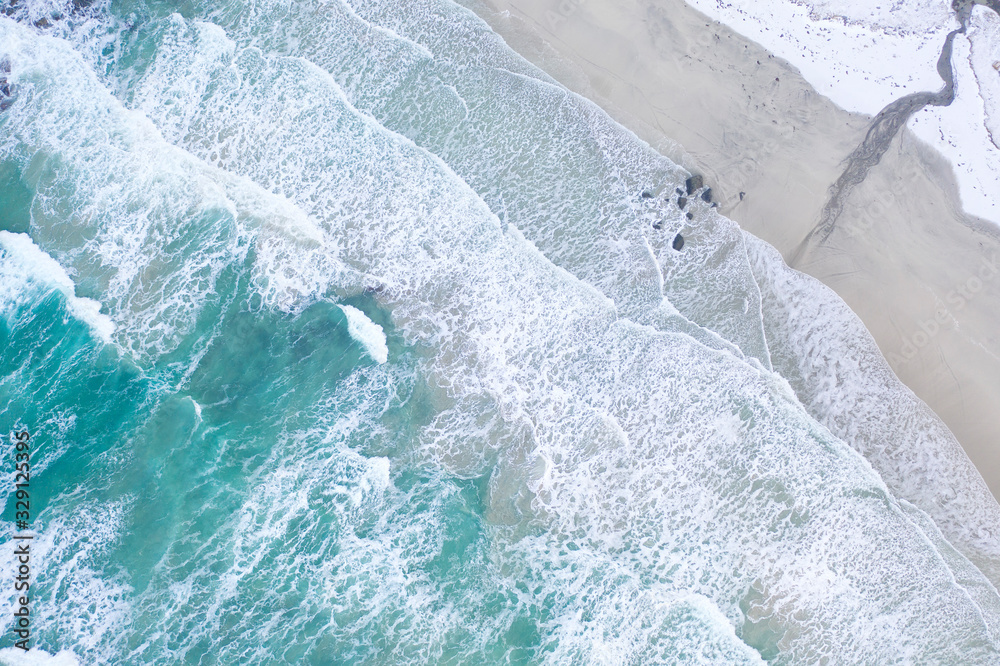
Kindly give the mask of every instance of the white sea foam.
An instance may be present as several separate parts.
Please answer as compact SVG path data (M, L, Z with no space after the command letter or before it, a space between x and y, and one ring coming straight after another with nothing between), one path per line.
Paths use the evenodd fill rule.
M31 542L32 596L31 612L34 631L52 631L54 636L75 635L72 651L61 651L53 658L65 660L54 663L75 663L79 656L93 651L96 645L108 645L119 638L130 617L129 585L118 578L118 568L102 566L108 551L122 535L129 498L91 500L81 497L80 488L74 488L32 517L35 526L45 526L36 531ZM15 559L12 548L0 552L0 571L9 572L14 571ZM50 591L47 595L39 589L43 570L49 578L47 582ZM86 612L64 613L66 607L87 608ZM12 587L4 602L13 603L14 592ZM54 595L59 603L52 603L50 595ZM8 605L4 614L13 612Z
M401 108L422 108L412 89L399 85L388 63L369 63L370 78L362 81L343 72L337 56L320 47L334 38L300 43L299 51L331 72L348 92L352 104L376 115L383 124L408 136L437 155L467 181L505 222L524 231L548 258L612 298L621 315L651 324L665 318L669 325L686 325L688 332L714 347L723 339L766 367L771 366L759 317L759 293L741 253L742 237L733 223L716 215L697 197L688 208L698 219L689 223L683 211L669 203L674 185L688 175L619 126L592 102L571 93L519 57L470 12L451 3L414 2L404 12L386 3L359 3L345 25L326 28L355 34L385 26L432 51L434 60L413 65L416 70L432 69L436 74L419 96L435 98L434 111L461 122L462 141L453 130L445 134L427 110L415 118L381 110L378 100L389 92ZM681 255L670 246L678 231L694 240ZM461 25L463 40L459 45L446 36L454 25ZM639 191L663 188L655 201L640 200ZM489 146L490 160L482 160L482 147ZM529 112L533 119L528 125L520 121ZM355 13L365 21L355 26ZM672 319L667 311L683 315Z
M565 617L556 632L559 641L551 656L552 663L597 664L610 666L618 664L666 664L670 663L750 665L763 666L765 662L758 653L740 640L725 617L711 601L699 595L678 595L656 589L635 594L611 595L589 618Z
M0 143L0 155L15 163L33 164L29 185L35 189L32 236L39 247L66 260L66 269L92 290L100 292L111 319L98 319L95 305L81 298L72 302L79 314L101 324L98 332L109 337L116 332L106 324L113 319L118 329L116 340L140 355L166 353L193 328L202 310L217 299L216 287L224 271L254 251L253 278L265 304L288 310L297 310L332 289L348 294L362 286L362 278L341 262L336 242L323 241L315 223L285 198L270 193L237 176L210 167L164 141L158 129L139 113L127 111L98 81L71 46L62 40L31 35L24 27L0 17L0 51L13 65L12 77L19 82L19 102L5 112L6 140ZM56 168L73 170L72 192L63 191L67 181L55 175ZM103 137L97 142L79 127L99 127Z
M279 50L294 43L297 53L315 60L348 91L348 99L440 154L450 167L483 191L488 202L511 206L507 222L528 231L546 255L613 297L625 316L658 320L670 311L684 315L673 320L710 345L732 346L769 367L759 316L759 292L739 251L727 251L743 242L736 225L717 216L707 216L684 258L670 248L670 240L686 224L681 211L642 206L635 200L639 189L680 175L681 170L637 142L624 142L611 149L605 142L621 130L597 106L572 94L508 51L496 35L478 25L475 37L484 50L479 60L457 59L447 67L437 64L427 48L394 31L413 28L395 22L388 28L363 20L353 8L337 3L323 10L338 20L326 24L303 17L284 22L281 7L264 2L232 19L252 34L259 21L278 24L273 37ZM189 27L172 17L157 27L169 59L157 60L141 78L134 104L150 110L153 119L171 129L167 137L196 147L196 152L225 169L231 149L245 139L218 126L209 132L195 117L187 125L173 126L176 115L158 95L197 63L214 62L217 79L236 85L232 69L199 52L219 53L220 33L195 22ZM525 107L545 114L544 122L530 132L516 121ZM558 181L563 192L557 198L542 191L542 183ZM475 146L489 140L493 157L484 163ZM188 106L196 106L202 93L184 85ZM491 86L469 88L468 82L487 75ZM454 133L469 134L471 126L478 137L458 142ZM235 100L222 100L216 87L211 104L234 104ZM666 282L656 264L658 258L669 268ZM426 85L416 99L412 78ZM618 201L606 196L602 187L618 190ZM659 222L667 226L655 234L647 228ZM374 53L356 50L359 43Z
M54 655L37 648L32 648L26 652L18 648L7 647L0 650L0 664L7 666L79 666L79 661L71 651L60 651Z
M775 248L746 234L755 273L762 286L765 328L772 346L776 370L787 378L808 410L831 431L867 458L898 497L907 499L928 514L953 543L995 581L1000 580L1000 547L996 535L996 500L952 433L894 374L862 322L834 292L814 278L788 268Z
M443 519L440 508L426 498L446 503L455 490L437 480L416 487L417 498L398 491L389 477L389 461L382 457L365 458L347 444L367 428L383 406L382 386L398 381L376 366L364 369L316 403L310 428L284 433L271 444L267 458L245 479L249 487L234 512L198 545L199 558L191 562L168 552L160 565L172 582L168 589L151 585L139 595L138 604L157 609L147 619L155 641L136 647L131 656L138 663L162 661L165 650L175 659L203 655L205 643L213 644L213 656L224 662L265 662L274 658L273 642L293 646L336 640L338 661L366 654L374 641L403 640L408 650L420 655L422 642L444 646L449 631L464 624L456 610L446 611L440 589L412 565L433 557ZM276 609L263 615L245 611L243 598L253 598L255 607ZM298 600L295 613L281 611L291 598ZM221 632L238 640L215 641ZM435 661L430 654L420 661Z
M65 296L68 310L72 315L89 326L96 337L106 343L110 343L115 329L113 321L106 315L101 313L101 303L92 299L76 296L74 282L58 262L35 245L28 235L0 231L0 247L4 252L6 260L0 268L0 274L4 279L0 299L6 303L23 300L24 296L18 293L31 280L56 288Z
M347 318L349 335L358 342L369 355L380 364L386 362L388 358L388 349L386 343L386 337L381 326L371 321L361 310L349 305L340 305L339 307Z

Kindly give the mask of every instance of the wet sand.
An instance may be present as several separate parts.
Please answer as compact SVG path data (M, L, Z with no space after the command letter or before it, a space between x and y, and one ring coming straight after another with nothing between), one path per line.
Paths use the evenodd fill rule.
M794 267L816 277L835 290L862 319L895 372L951 429L995 495L1000 498L1000 227L962 212L953 173L946 161L904 128L865 180L842 199L842 211L829 235L815 235L804 249L801 245L820 221L832 186L843 173L845 161L863 140L872 118L845 112L820 95L789 64L677 0L464 0L519 52L568 87L601 105L609 114L662 153L705 178L719 202L721 212L776 247Z

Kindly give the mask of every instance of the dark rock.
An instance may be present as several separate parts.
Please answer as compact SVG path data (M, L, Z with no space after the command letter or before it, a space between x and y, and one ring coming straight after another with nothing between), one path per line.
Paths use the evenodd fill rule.
M690 213L690 212L686 214L687 219L689 220L693 220L694 218L694 217L693 213Z
M661 230L663 227L663 222L661 221L657 221L652 225L655 230Z
M746 193L741 191L739 194L739 197L741 201L744 199Z
M685 207L688 201L689 200L685 197L682 196L677 199L677 204L679 208L683 210Z
M683 195L686 193L684 189L680 188L676 188L675 192L679 195Z
M702 175L694 175L685 180L686 193L689 195L702 188L704 183Z
M7 74L10 70L10 65L8 61L0 61L0 111L6 110L13 104L15 92L14 87L7 79Z
M702 192L701 196L702 200L709 204L712 200L712 192L711 188L707 188Z
M94 0L73 0L73 4L74 10L79 10L84 9L88 7L92 4Z
M653 197L652 193L648 191L643 191L641 194L641 198L645 199L649 199Z
M34 23L34 26L43 29L51 27L51 23L48 18L44 17Z
M678 233L675 237L673 241L672 246L674 250L678 251L682 250L685 244L685 240L683 236Z

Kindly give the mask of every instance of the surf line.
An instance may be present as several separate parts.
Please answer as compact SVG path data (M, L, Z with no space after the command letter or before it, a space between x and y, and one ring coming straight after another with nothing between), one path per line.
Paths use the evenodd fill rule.
M879 163L895 137L913 114L928 106L948 107L954 102L956 92L954 68L952 64L953 43L958 34L965 34L974 4L982 4L1000 15L1000 0L953 0L952 8L955 12L961 27L948 34L937 63L937 70L945 84L937 93L925 92L912 93L892 102L880 111L872 121L862 142L848 157L843 173L830 188L830 193L819 222L799 245L788 263L793 267L798 265L813 242L824 243L835 230L837 221L843 211L845 201L850 193L866 179L871 169Z

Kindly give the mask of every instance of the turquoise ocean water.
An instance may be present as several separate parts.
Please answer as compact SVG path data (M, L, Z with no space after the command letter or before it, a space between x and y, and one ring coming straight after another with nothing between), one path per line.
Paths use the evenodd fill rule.
M70 664L633 664L1000 663L1000 508L945 426L894 377L861 323L829 289L785 266L777 253L695 197L682 212L673 201L689 174L515 54L470 11L447 0L192 0L184 2L20 0L0 15L0 220L0 427L3 431L2 595L6 631L0 661L25 663L10 634L14 606L14 430L32 433L32 645Z

